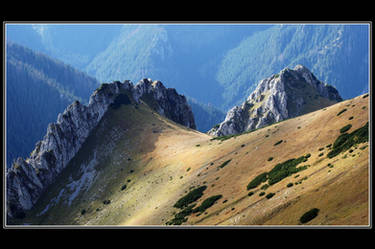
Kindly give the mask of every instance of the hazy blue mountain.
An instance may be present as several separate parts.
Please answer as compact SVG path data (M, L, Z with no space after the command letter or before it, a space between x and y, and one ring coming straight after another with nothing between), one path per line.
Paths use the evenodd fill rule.
M85 71L102 82L130 79L135 82L142 78L149 78L162 81L169 87L174 87L184 94L206 104L210 103L225 112L234 105L242 102L254 89L258 81L286 67L293 67L298 64L304 64L321 80L335 86L343 98L350 98L368 90L368 47L369 31L366 25L275 25L189 24L126 24L122 25L110 24L76 25L13 25L8 27L7 36L38 51L46 51L47 54Z
M118 37L114 39L108 47L101 53L96 56L86 68L88 73L95 76L100 82L110 82L116 80L122 80L127 79L135 82L142 78L151 78L155 80L159 80L165 83L165 77L161 77L167 74L169 69L164 66L170 59L171 53L171 48L167 40L167 36L165 30L157 26L146 25L141 27L133 25L126 25L122 30ZM169 74L173 74L172 70Z
M93 24L35 24L7 24L6 31L7 39L32 49L32 50L45 53L47 55L60 60L81 70L100 52L105 49L116 35L118 35L122 25L116 24L107 24L103 25Z
M48 123L56 121L58 113L63 112L65 108L75 100L78 100L84 103L88 101L88 97L99 84L95 79L59 61L52 59L41 53L36 53L29 49L14 43L8 42L6 48L6 111L7 153L7 165L11 164L12 160L19 156L23 157L27 156L35 146L35 143L42 138L46 131Z
M343 98L351 98L368 91L368 45L369 34L367 27L362 25L279 25L255 34L245 39L235 48L228 51L221 62L216 75L217 80L225 89L224 96L226 107L231 103L238 103L254 90L258 81L279 71L285 67L293 67L298 64L302 64L309 68L319 79L336 87Z
M226 113L218 109L212 105L210 104L204 104L199 102L194 99L187 97L188 104L191 106L194 116L197 130L201 131L202 132L206 132L211 129L214 125L219 123L223 121L225 117Z
M117 38L87 66L87 71L102 81L109 81L113 79L129 79L134 80L145 76L160 80L202 103L211 103L222 110L226 110L243 101L254 89L258 81L285 67L293 67L298 64L303 64L322 80L336 87L344 98L350 98L358 95L368 90L368 28L362 25L208 25L125 25Z
M257 25L251 28L243 25L124 25L119 36L85 68L90 75L94 76L100 81L107 81L127 79L135 81L145 77L162 81L169 87L176 88L182 93L206 104L211 103L220 108L223 101L222 94L225 89L218 83L215 77L220 62L228 49L236 47L241 40L256 32L271 27L267 25Z
M47 48L45 44L43 42L41 34L34 28L35 26L28 24L7 24L5 30L6 40L16 42L16 43L40 52L47 53Z

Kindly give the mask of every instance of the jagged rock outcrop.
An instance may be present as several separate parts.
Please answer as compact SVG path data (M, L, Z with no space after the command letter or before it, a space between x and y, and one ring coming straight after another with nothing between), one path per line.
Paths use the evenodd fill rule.
M47 133L42 140L37 143L35 148L28 159L18 158L8 170L6 174L6 191L7 213L9 217L22 217L25 210L29 210L35 204L39 197L48 186L53 183L58 175L67 165L71 159L75 156L90 133L98 124L108 109L110 105L114 103L120 92L128 92L135 102L139 104L141 100L152 102L152 108L159 113L172 120L193 129L196 128L192 111L186 100L185 96L178 94L175 89L165 88L163 84L159 81L152 82L151 79L143 79L134 86L130 81L107 83L102 84L91 96L87 106L81 104L80 102L76 101L65 109L64 113L58 115L57 122L49 124L47 129Z
M285 68L279 73L260 81L256 89L241 106L236 106L229 110L224 121L217 126L211 129L208 134L216 136L230 135L252 130L259 128L290 118L294 117L329 106L343 100L338 92L334 87L320 81L305 67L301 65L297 65L294 69Z
M149 79L144 79L135 85L133 93L134 98L137 102L143 96L147 95L151 95L153 100L155 100L154 105L154 109L160 114L176 122L196 130L195 122L191 108L187 103L186 97L178 94L174 88L165 88L163 84L159 81L155 81L153 82Z

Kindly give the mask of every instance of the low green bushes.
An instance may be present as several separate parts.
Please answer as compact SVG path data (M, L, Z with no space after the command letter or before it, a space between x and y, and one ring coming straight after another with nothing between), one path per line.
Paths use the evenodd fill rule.
M267 200L268 199L272 198L275 194L276 193L270 193L266 195Z
M310 210L303 214L300 218L300 222L302 223L306 223L310 221L315 218L318 214L320 210L316 208L314 208Z
M176 216L171 220L167 222L166 221L166 225L181 225L182 223L187 221L187 220L186 216L190 215L193 211L193 207L197 204L193 204L189 206L188 206L180 212L174 215Z
M224 141L231 138L238 136L238 134L234 134L236 135L228 135L215 137L209 140L211 141L215 140Z
M281 140L277 142L273 145L275 146L283 142L283 140Z
M230 159L224 162L219 166L218 167L218 168L222 168L226 166L232 159Z
M265 184L261 187L259 188L263 190L269 189L267 188L271 185L268 185L267 183Z
M346 111L348 110L346 108L342 110L338 113L337 112L337 116L338 116L345 112Z
M264 173L263 173L254 178L248 185L247 188L248 190L251 189L255 188L261 184L261 183L266 181L267 179L267 177L268 173L266 172Z
M261 188L262 190L266 190L269 186L268 184L264 184Z
M268 174L269 182L268 180L269 185L272 185L293 174L305 169L306 168L297 168L296 166L305 160L305 156L302 156L296 159L290 159L282 163L277 164Z
M191 192L187 195L182 198L184 201L184 205L180 204L174 206L177 207L181 209L183 208L183 210L176 214L174 218L166 223L166 225L180 225L188 220L189 219L185 217L193 213L195 213L199 212L198 216L204 212L210 207L215 204L216 201L222 198L222 195L218 195L212 196L204 200L199 207L195 208L196 203L189 205L187 203L191 204L190 203L195 201L200 198L195 198L198 196L200 197L203 191L205 186L203 186L195 190L194 193ZM185 197L190 196L187 198ZM222 202L225 203L226 201Z
M200 206L193 210L193 213L198 212L202 213L207 209L212 206L215 202L221 198L222 198L222 195L214 195L216 196L212 196L204 200Z
M353 146L360 143L367 142L369 138L369 134L368 121L364 126L357 129L351 133L344 133L339 136L334 142L331 150L327 155L328 158L332 158L336 156L340 153L344 151L348 150Z
M203 191L208 187L204 185L204 186L199 187L191 191L187 194L178 200L174 205L174 207L182 209L182 208L186 207L191 203L197 200L203 195Z
M307 169L308 165L305 165L297 168L297 167L300 163L304 162L312 155L308 154L306 156L302 156L298 158L294 159L290 159L281 163L278 163L271 171L267 172L265 172L255 177L247 186L247 190L255 188L259 186L262 182L266 182L268 179L268 185L272 185L293 174L303 170Z
M340 133L344 133L349 130L352 126L353 125L349 124L345 126L340 129Z
M366 145L363 146L358 149L363 150L365 149L369 146Z

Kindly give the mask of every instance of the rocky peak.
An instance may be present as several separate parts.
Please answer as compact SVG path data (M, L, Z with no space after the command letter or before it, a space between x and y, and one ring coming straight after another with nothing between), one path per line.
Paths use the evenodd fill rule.
M178 94L174 88L167 88L159 81L153 81L150 79L143 79L135 85L133 93L134 98L137 102L142 98L156 111L160 114L176 122L184 125L193 129L196 129L196 127L193 115L191 108L187 103L186 97ZM152 101L150 103L150 97Z
M256 88L241 106L236 106L229 110L224 121L214 128L211 129L208 133L215 136L219 136L236 134L263 127L282 120L294 117L329 106L342 100L338 92L334 87L320 81L303 65L296 65L294 69L286 68L268 78L261 80Z
M175 89L165 88L163 84L159 81L152 82L151 79L143 79L134 86L130 81L107 83L103 83L90 97L89 104L86 106L77 101L68 106L63 113L58 115L57 121L48 125L47 132L43 139L37 143L35 148L28 159L18 158L8 170L6 174L7 196L7 212L10 217L22 217L24 211L30 209L36 202L41 194L49 185L53 183L58 175L67 165L71 159L75 156L90 133L98 124L110 106L116 99L120 93L126 92L133 98L134 102L138 103L142 100L148 104L152 104L152 108L160 114L174 121L190 128L195 129L195 124L193 114L184 96L177 93Z

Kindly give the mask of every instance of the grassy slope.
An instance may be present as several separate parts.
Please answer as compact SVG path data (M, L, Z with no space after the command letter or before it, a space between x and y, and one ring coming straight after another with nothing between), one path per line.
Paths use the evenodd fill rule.
M361 151L362 143L351 153L347 151L331 159L326 158L329 149L325 146L333 143L340 134L339 130L349 123L353 125L349 132L363 126L368 120L368 99L361 96L326 108L223 141L215 140L211 141L209 136L179 125L158 115L145 105L138 105L138 110L132 105L123 106L106 114L101 123L88 139L84 147L59 179L23 222L35 224L138 225L163 225L181 210L172 207L176 201L187 193L192 186L207 185L203 196L196 201L197 207L207 198L214 195L224 195L221 199L201 215L197 213L187 216L188 220L182 225L275 225L298 224L303 213L313 208L319 208L320 212L316 218L305 224L312 225L368 224L368 193L369 147ZM63 201L64 195L56 205L40 216L34 216L42 211L53 197L57 196L63 186L70 182L69 176L76 180L80 177L79 168L80 162L90 162L97 144L101 145L95 157L100 163L96 166L97 178L86 192L82 191L69 208ZM311 152L311 156L305 164L312 165L305 170L286 178L264 190L267 194L259 197L260 186L252 190L255 194L249 197L246 186L257 175L273 168L276 164L292 158L296 158ZM290 182L294 182L308 176L301 184L289 188L285 186ZM228 159L232 159L224 168L217 168ZM339 116L335 115L344 108L349 109ZM267 200L266 195L272 192L276 195ZM102 201L108 199L112 201L105 206ZM120 191L123 184L127 185L126 190ZM328 168L327 163L334 164L333 168ZM283 143L273 146L282 139ZM273 157L273 161L268 161L268 157ZM87 213L81 215L83 208ZM351 116L355 117L351 120L347 120ZM317 156L323 152L325 156Z

